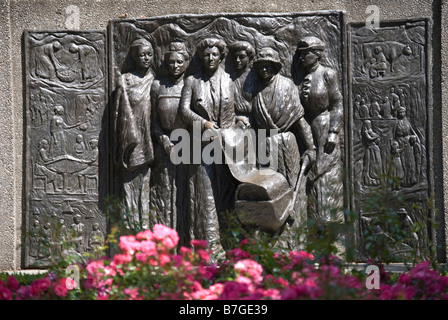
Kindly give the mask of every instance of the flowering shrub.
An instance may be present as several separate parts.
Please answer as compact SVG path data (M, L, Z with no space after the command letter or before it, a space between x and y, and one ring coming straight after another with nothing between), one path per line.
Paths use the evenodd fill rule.
M0 300L45 299L87 299L110 300L114 299L127 300L157 299L202 300L271 299L275 300L302 299L448 299L447 287L448 277L432 269L429 262L422 262L406 273L401 274L394 283L390 275L382 271L382 282L379 290L367 290L365 283L366 275L345 272L341 261L338 257L331 255L318 259L310 253L303 251L293 251L286 253L280 253L270 250L254 250L256 243L244 239L236 249L227 252L227 259L218 263L211 262L207 241L195 240L191 241L191 247L178 247L179 237L175 230L162 225L155 225L152 231L146 230L133 235L121 236L119 243L120 252L111 257L92 260L83 265L78 265L80 272L80 280L77 284L71 277L61 276L56 272L51 272L27 285L21 284L12 275L0 282Z

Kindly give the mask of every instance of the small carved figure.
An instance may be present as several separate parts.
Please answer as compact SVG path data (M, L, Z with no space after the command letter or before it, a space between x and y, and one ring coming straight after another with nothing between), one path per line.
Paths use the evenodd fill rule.
M35 61L34 59L35 67L35 72L36 76L46 79L52 80L56 78L56 69L55 64L57 59L54 55L54 53L62 49L62 44L58 41L53 41L53 42L46 44L40 46L35 48Z
M359 116L362 120L363 119L369 118L369 107L366 103L365 99L361 99L359 109Z
M411 70L412 62L412 50L410 46L406 45L402 50L401 55L400 53L392 63L391 61L391 70L392 72L403 73L410 73L412 69Z
M413 147L411 144L411 138L414 137L416 139L414 143L419 143L418 138L412 127L410 122L406 116L406 109L403 107L399 107L397 110L397 118L394 125L393 130L393 135L394 139L398 142L399 148L402 149L401 155L401 159L405 173L402 182L402 186L411 186L417 182L415 159Z
M98 59L98 54L94 47L86 44L78 44L72 43L69 47L69 52L78 54L78 60L81 66L81 83L82 83L96 79L102 76L102 73Z
M388 69L386 57L385 56L382 47L378 46L374 48L374 55L372 58L370 66L370 77L372 78L385 76L386 72L387 68Z
M388 96L385 96L383 99L381 106L381 113L382 117L386 119L390 119L393 118L392 114L392 110L390 101Z
M93 250L98 247L102 246L104 243L104 236L103 232L99 229L99 223L94 223L92 226L92 231L89 238L89 242L88 245L91 250Z
M414 223L408 213L406 209L402 207L397 212L398 215L402 221L402 229L406 231L407 232L409 237L406 242L408 243L410 247L414 249L416 251L416 255L419 256L420 248L419 242L419 238L417 234L414 229Z
M52 252L52 233L51 224L48 222L43 225L43 230L41 240L40 238L41 243L39 247L39 258L43 259L48 257L51 256Z
M401 104L399 95L397 94L395 86L390 89L390 100L392 111L393 116L396 117L397 111Z
M379 185L382 173L382 166L381 153L379 147L380 137L377 133L373 131L371 121L366 119L361 130L363 141L366 147L366 148L363 160L363 181L364 185L369 186L375 186Z
M398 88L397 91L397 93L400 99L400 106L404 108L406 108L406 95L403 89L402 88Z
M32 226L30 228L30 256L36 258L40 257L39 256L40 247L41 241L41 234L42 232L40 222L38 219L34 219L33 222Z
M373 119L377 119L381 118L380 113L381 110L377 98L373 98L370 106L370 110L371 116Z
M71 226L71 228L74 232L74 238L71 240L74 242L75 246L75 250L80 253L82 253L84 248L83 249L84 241L84 235L85 227L83 223L81 221L81 215L77 214L76 214L73 219L74 223Z
M47 164L53 160L49 155L49 149L48 151L49 144L46 139L42 139L39 143L38 149L38 153L35 165L35 170L34 172L35 176L45 176L45 191L48 192L48 184L52 184L53 188L53 192L62 192L62 179L61 175L47 168Z
M397 141L392 141L391 144L391 169L389 174L393 179L393 189L396 190L400 188L401 182L404 177L404 171L403 164L401 160L401 152L404 150L399 145Z
M60 218L59 221L59 226L60 230L59 235L61 242L66 241L68 236L67 231L67 227L63 218Z
M154 77L152 69L153 61L153 47L147 39L137 39L130 45L129 54L135 66L133 70L120 76L118 80L115 99L115 109L113 118L115 163L118 169L119 183L119 192L125 207L129 212L127 217L129 224L148 228L148 217L146 216L149 212L150 168L154 158L150 124L150 92Z
M415 171L417 182L419 181L422 176L422 154L421 145L418 140L417 136L413 135L409 137L409 142L413 149L413 151L415 162L416 171Z
M88 151L88 155L87 159L83 159L83 162L89 164L89 166L82 170L77 173L78 178L79 186L81 193L86 193L86 176L96 176L98 173L99 158L98 139L91 139L89 142L89 146L90 150Z
M74 155L78 158L83 158L86 150L86 145L85 147L84 139L83 135L79 134L76 137L76 141L74 147Z
M67 154L67 143L65 134L65 130L77 127L82 123L77 123L72 125L66 124L64 117L64 107L60 105L56 105L54 108L54 114L50 121L50 132L52 139L51 151L54 156L58 156Z

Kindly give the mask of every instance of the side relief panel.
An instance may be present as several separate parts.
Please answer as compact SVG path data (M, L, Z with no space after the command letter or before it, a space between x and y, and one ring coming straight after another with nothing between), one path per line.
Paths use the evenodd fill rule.
M430 220L432 213L430 203L432 183L431 138L431 117L429 63L430 52L429 21L425 19L386 22L376 29L368 28L361 24L350 24L348 30L349 56L349 74L350 148L351 174L353 193L352 207L359 215L355 237L360 259L365 260L371 257L367 251L368 243L374 238L391 247L390 252L398 258L413 251L423 258L430 245L429 240L433 235ZM377 195L386 195L380 201L374 201ZM395 212L396 216L386 216L388 212ZM395 226L389 219L397 221Z
M30 31L24 33L25 76L26 86L25 98L26 134L25 161L26 165L25 200L25 238L27 242L24 263L25 267L45 266L51 264L51 258L70 253L80 253L93 250L95 246L100 245L106 234L106 217L102 212L99 200L107 191L107 155L108 145L103 125L107 101L106 36L104 31L54 31Z

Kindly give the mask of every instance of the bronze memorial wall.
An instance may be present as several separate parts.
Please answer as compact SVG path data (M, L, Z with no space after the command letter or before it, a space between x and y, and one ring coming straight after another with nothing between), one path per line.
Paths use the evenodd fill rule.
M434 213L429 201L432 196L432 139L430 81L430 20L426 18L383 22L377 27L354 23L346 24L344 11L318 11L299 13L190 14L109 21L108 30L26 30L23 37L26 126L25 235L24 267L48 266L53 255L64 254L63 241L71 242L79 255L102 244L109 231L108 199L116 196L123 208L122 223L129 227L147 228L159 222L178 230L182 245L193 239L206 239L217 256L228 248L219 237L226 227L222 216L230 214L249 230L259 230L293 239L297 229L311 219L324 229L330 225L343 225L354 219L354 228L339 234L334 244L344 253L346 247L356 248L355 261L364 261L370 257L364 250L366 229L394 241L379 217L382 213L369 207L373 195L384 190L391 198L405 200L393 208L411 240L400 244L398 255L417 250L422 258L431 245L426 239L433 239L435 231L430 222ZM285 245L292 249L299 244L288 240ZM413 223L421 223L425 226L414 232ZM57 234L50 226L58 222ZM63 238L67 230L72 235L70 239ZM359 212L355 218L348 212Z

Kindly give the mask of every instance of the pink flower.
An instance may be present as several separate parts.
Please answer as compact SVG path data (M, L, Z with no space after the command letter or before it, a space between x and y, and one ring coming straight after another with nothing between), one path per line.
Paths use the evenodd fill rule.
M95 260L97 261L93 261L89 262L87 266L86 267L87 271L92 274L96 274L99 270L101 274L104 267L104 261L102 260Z
M251 278L255 283L259 283L261 282L263 278L261 275L263 273L263 269L262 266L253 260L249 259L239 260L235 265L234 268L237 273L238 274L247 276Z
M208 289L204 289L199 283L195 282L194 287L194 292L191 293L191 297L192 299L201 300L215 300L218 298L219 294L213 291L211 287Z
M17 291L17 295L16 299L19 300L27 299L31 297L31 291L30 286L23 286L23 285L19 287Z
M97 295L97 299L100 300L108 300L109 296L109 294L105 293L100 293Z
M141 240L152 240L153 238L153 232L147 229L147 230L142 231L138 233L137 232L136 239Z
M140 250L148 255L156 255L157 251L157 247L155 242L151 240L147 240L145 241L141 241L140 246Z
M244 283L240 283L233 281L228 281L224 283L224 287L222 292L220 296L219 297L220 300L234 300L242 298L240 297L249 294L248 285Z
M57 284L54 289L54 291L57 296L64 297L66 296L68 289L67 291L67 287L61 284Z
M44 279L38 279L33 281L31 285L32 286L32 290L34 289L35 292L43 292L47 290L51 285L51 281L47 278L42 278Z
M69 288L71 289L75 289L77 285L76 281L73 278L69 277L70 278L66 278L65 281L64 286L67 290Z
M398 282L403 284L408 285L411 283L412 279L413 278L406 273L402 273L399 277Z
M196 240L191 240L190 242L191 246L195 248L199 248L206 249L208 246L208 241L204 240L198 240L194 239Z
M264 297L271 298L269 299L279 300L281 298L280 291L278 289L270 288L266 290L260 289Z
M122 236L120 237L119 246L121 249L127 253L132 254L136 251L140 250L140 242L138 241L136 241L136 237L131 235L127 236Z
M282 300L293 300L297 298L298 296L298 294L294 287L289 287L282 291L280 298Z
M12 293L8 288L1 286L0 287L0 300L12 300Z
M15 291L17 290L19 286L19 282L18 281L14 276L10 275L7 280L7 287L12 290Z
M137 261L145 263L148 259L148 255L145 253L139 252L135 254L135 258L136 256Z
M121 292L124 294L129 296L129 300L142 300L142 297L139 296L138 288L126 288Z
M289 252L289 257L291 260L294 259L305 260L309 259L310 260L314 260L314 258L313 254L307 252L302 250L298 251L293 251Z
M174 262L174 266L176 267L180 267L183 263L183 257L180 255L174 255L173 254L172 259Z
M179 251L180 251L180 254L185 258L191 258L192 256L192 250L190 248L184 247L182 246Z
M163 254L163 253L159 255L159 262L161 266L163 266L171 261L171 259L169 255L167 254Z
M132 261L132 256L128 253L124 253L126 254L118 254L114 255L113 260L115 263L120 264L125 264L131 261Z
M239 248L236 248L227 253L230 261L235 261L235 262L240 260L247 259L251 258L251 255L247 252Z
M217 283L213 285L209 288L211 292L216 293L214 294L220 295L222 293L224 286L222 283Z
M177 232L173 229L161 224L155 224L153 230L153 236L155 240L160 241L161 241L163 245L169 249L171 249L175 247L178 243L179 239Z
M207 261L205 262L209 261L210 257L208 252L204 250L200 249L198 250L197 251L197 252L202 260Z
M414 298L417 294L417 289L414 287L407 287L405 290L405 296L407 300L410 300Z

